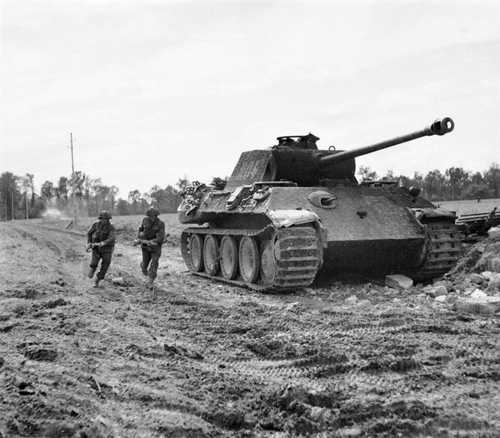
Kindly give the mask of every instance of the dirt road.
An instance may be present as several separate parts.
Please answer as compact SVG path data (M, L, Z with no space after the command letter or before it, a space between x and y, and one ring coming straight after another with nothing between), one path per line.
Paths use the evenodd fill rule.
M364 436L500 436L500 320L497 315L461 315L414 290L404 294L375 283L334 283L287 295L266 295L201 280L186 273L177 247L169 245L162 256L156 296L144 288L139 268L139 250L127 244L117 244L111 269L102 288L95 289L84 275L87 263L83 237L77 232L67 232L39 223L18 222L0 225L0 250L2 265L0 280L0 436L97 437L189 437L248 436L277 437L306 435L347 437ZM119 285L110 281L121 276Z

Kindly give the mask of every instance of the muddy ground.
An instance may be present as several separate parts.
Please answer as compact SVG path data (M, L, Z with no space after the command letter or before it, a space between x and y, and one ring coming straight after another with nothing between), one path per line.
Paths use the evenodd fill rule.
M470 280L458 273L446 283L448 298L438 301L419 286L404 292L384 286L379 280L351 282L332 279L293 294L263 294L206 281L186 273L175 236L171 236L161 261L156 295L146 289L139 268L139 250L130 245L130 236L122 234L104 287L95 289L84 275L89 257L79 230L65 230L59 223L18 221L0 225L0 437L216 437L220 436L257 437L315 436L328 437L387 436L500 437L500 314L457 312L452 302L461 292L457 282ZM121 276L119 285L110 281Z

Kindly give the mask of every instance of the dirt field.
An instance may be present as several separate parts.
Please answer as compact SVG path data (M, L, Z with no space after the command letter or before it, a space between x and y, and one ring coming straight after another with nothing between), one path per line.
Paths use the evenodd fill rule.
M389 288L378 282L342 282L332 279L291 295L262 294L209 282L186 273L178 246L178 227L171 216L166 218L171 237L162 257L156 296L146 289L139 268L139 250L130 245L131 233L140 220L132 217L114 219L120 233L111 269L102 288L95 289L84 275L88 261L81 232L87 223L65 231L66 221L18 221L0 224L0 425L0 437L217 437L221 436L258 437L316 436L321 437L423 436L498 437L500 433L500 314L457 313L453 303L471 287L471 279L461 272L442 284L449 293L439 302L420 285L405 292ZM486 250L498 251L500 241L469 250L470 265ZM123 280L115 285L111 280L119 276Z

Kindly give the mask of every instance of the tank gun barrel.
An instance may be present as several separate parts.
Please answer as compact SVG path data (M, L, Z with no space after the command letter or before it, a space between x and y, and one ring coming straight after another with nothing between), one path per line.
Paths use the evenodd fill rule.
M323 167L340 162L383 149L420 138L425 136L440 135L440 136L450 132L454 129L454 121L449 117L444 117L446 118L436 120L429 126L421 130L387 140L371 145L347 151L343 151L329 155L320 158L320 166Z

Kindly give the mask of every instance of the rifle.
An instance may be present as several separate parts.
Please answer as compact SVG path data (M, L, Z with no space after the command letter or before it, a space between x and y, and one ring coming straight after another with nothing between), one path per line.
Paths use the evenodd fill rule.
M142 244L153 247L157 247L159 244L150 240L136 238L133 242L133 246L137 246ZM166 245L166 239L171 235L169 234L165 234L165 238L162 243L161 245L162 247L165 243Z
M148 240L142 239L134 239L133 243L133 247L134 246L142 245L143 244L154 248L158 246L158 244L159 243Z
M101 247L101 245L98 241L97 243L88 243L86 247L86 252L89 252L91 249Z

